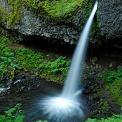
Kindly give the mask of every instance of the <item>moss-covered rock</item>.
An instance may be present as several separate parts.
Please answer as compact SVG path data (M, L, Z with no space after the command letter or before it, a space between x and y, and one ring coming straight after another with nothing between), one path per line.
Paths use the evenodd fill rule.
M0 3L0 15L1 15L0 19L1 23L6 27L4 28L8 28L17 32L19 36L22 35L30 36L37 35L47 37L53 39L60 39L60 41L70 42L72 45L72 43L76 43L79 38L82 29L91 11L93 4L93 0L41 0L43 1L35 0L1 0ZM99 1L98 14L91 34L92 36L92 40L94 37L94 40L99 37L101 36L107 39L117 39L121 40L122 36L121 20L121 12L120 10L121 6L120 1L116 1L116 2L109 0L105 0L103 1ZM107 12L105 11L108 10Z
M92 0L85 0L87 1L79 0L75 0L77 1L71 0L64 0L53 1L45 0L41 1L35 0L34 1L30 0L21 0L23 1L16 0L16 2L12 0L6 1L6 0L1 3L0 7L2 11L0 13L4 16L0 19L4 20L2 22L6 28L8 28L20 33L20 34L28 36L31 35L31 36L36 35L52 38L64 40L66 42L75 43L78 39L81 31L85 22L86 21L91 9L92 5Z
M52 0L54 1L46 0L41 1L35 0L23 0L24 5L28 6L30 9L39 10L37 11L43 10L45 13L47 15L54 19L58 19L65 18L68 16L72 16L72 13L78 9L79 6L80 8L83 4L84 0L74 0L76 1L72 0Z

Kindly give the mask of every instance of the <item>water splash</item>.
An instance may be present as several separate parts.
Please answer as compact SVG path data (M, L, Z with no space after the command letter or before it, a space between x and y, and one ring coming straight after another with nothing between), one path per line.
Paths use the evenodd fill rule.
M41 106L44 112L44 114L48 115L48 119L52 122L77 122L81 121L84 117L84 115L83 108L84 110L83 103L78 99L79 94L83 91L78 89L83 72L85 60L86 52L88 44L88 37L93 20L94 17L97 9L98 3L97 1L96 1L90 16L82 32L78 43L74 54L72 60L72 61L64 86L63 91L61 95L57 97L49 97L45 99L41 102Z
M60 97L48 97L42 101L41 106L43 106L43 110L45 115L48 115L48 119L51 121L56 122L67 122L67 120L70 122L72 121L73 122L74 122L75 118L79 119L80 117L80 121L82 117L83 119L84 114L82 110L82 106L83 108L82 104L79 103L79 102L72 99L69 99L65 98L58 96ZM71 119L71 121L69 121L69 119Z

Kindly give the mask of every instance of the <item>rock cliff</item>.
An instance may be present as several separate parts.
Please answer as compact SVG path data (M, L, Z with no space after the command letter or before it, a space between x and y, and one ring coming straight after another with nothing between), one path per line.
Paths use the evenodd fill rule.
M101 35L102 35L109 39L122 38L122 1L120 0L101 0L100 3L99 1L98 18L100 30Z
M60 39L70 43L76 43L79 37L81 31L89 15L93 5L93 1L91 0L86 0L85 2L82 0L77 0L75 1L71 0L67 0L63 2L63 0L53 1L55 2L44 0L40 2L37 0L31 1L33 0L16 0L16 3L12 0L0 0L0 13L1 25L8 29L12 31L17 32L18 35L22 35L22 37L27 36L42 36L48 38ZM94 24L92 36L93 38L97 34L107 39L113 39L117 38L121 39L122 37L122 4L121 0L100 0L97 15L97 19Z

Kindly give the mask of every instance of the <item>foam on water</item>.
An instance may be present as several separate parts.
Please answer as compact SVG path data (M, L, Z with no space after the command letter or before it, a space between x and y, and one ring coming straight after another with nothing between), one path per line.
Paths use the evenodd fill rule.
M60 97L49 97L45 99L44 100L41 104L42 107L43 105L43 108L44 114L48 115L48 119L50 120L54 120L55 118L55 122L64 122L64 120L72 118L72 119L76 117L81 118L85 115L84 114L81 108L82 108L82 105L77 101L75 101L71 99L64 98L59 96Z
M82 90L78 90L79 88L80 82L83 72L85 60L86 52L88 44L88 37L93 20L94 17L97 9L98 4L97 0L90 15L90 16L82 32L78 43L74 54L73 56L71 65L69 70L68 75L65 82L63 90L61 95L57 97L49 97L45 98L40 104L42 110L43 109L44 114L48 116L48 120L53 120L50 122L77 122L81 121L84 117L83 107L83 103L77 98L79 98L79 94L81 94Z

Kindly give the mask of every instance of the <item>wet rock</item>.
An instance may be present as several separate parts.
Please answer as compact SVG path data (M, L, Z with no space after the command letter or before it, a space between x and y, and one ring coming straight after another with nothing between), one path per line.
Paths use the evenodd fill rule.
M120 0L101 0L99 1L99 5L98 14L99 12L98 18L100 29L101 36L102 35L107 37L105 38L112 39L117 39L115 38L120 39L118 38L122 39L122 1Z
M10 87L5 88L7 87L0 87L0 96L2 96L8 94L9 94Z

